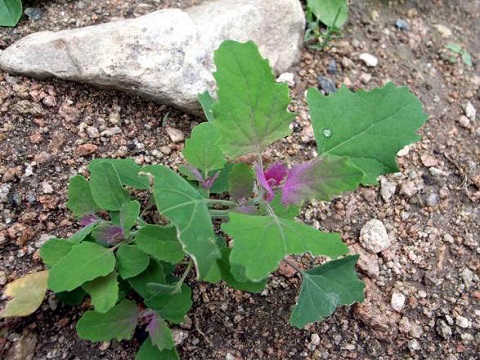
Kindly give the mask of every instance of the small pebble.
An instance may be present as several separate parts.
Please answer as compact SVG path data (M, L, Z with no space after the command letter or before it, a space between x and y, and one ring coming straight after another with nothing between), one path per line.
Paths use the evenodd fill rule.
M311 336L311 343L316 346L318 346L320 343L320 336L318 334L314 333Z
M410 30L410 26L407 21L406 21L402 19L397 19L395 25L397 29L404 31L408 31Z
M410 197L414 195L417 191L417 189L414 182L412 181L406 181L401 185L399 193L408 197Z
M94 138L98 138L100 135L99 131L96 127L90 126L86 128L87 135L92 139Z
M40 8L34 7L26 7L24 11L24 13L29 19L33 21L37 21L41 19L44 13L44 10Z
M395 193L396 189L396 184L385 177L381 177L380 180L380 189L381 195L384 201L388 202Z
M295 86L294 75L293 73L287 72L285 73L280 74L276 80L277 83L286 83L291 87Z
M408 346L409 350L413 352L416 351L420 350L420 346L417 340L415 339L413 339L408 342Z
M440 320L437 321L436 328L437 333L444 339L446 340L449 339L452 335L452 331L445 321L440 319Z
M47 182L45 181L43 182L42 183L42 192L45 194L50 194L54 192L54 191L53 187Z
M394 310L400 313L403 308L404 307L406 298L405 295L399 292L395 291L392 295L391 301L391 305Z
M334 59L330 59L328 63L327 69L327 73L333 75L335 75L337 72L337 65L335 60Z
M328 95L336 92L337 90L335 83L330 79L326 77L322 76L318 76L319 88L322 90Z
M171 127L166 127L165 129L168 135L173 143L178 143L183 141L185 137L184 138L184 134L181 130Z
M476 114L476 110L471 103L472 102L467 102L464 107L464 110L466 117L472 121L475 121Z
M108 128L100 133L102 134L100 135L109 137L111 136L122 133L121 127L115 126L114 127Z
M426 199L426 202L427 206L431 207L435 207L438 204L439 200L439 196L437 193L433 192L431 193L430 193Z
M359 78L362 83L367 84L371 81L372 77L372 75L368 73L362 73Z
M6 273L4 271L0 271L0 285L5 285L7 281Z
M470 327L470 321L466 318L462 316L457 316L456 320L455 318L455 323L458 327L463 328L465 329Z
M471 125L470 119L466 116L465 115L461 115L458 121L461 127L469 129Z
M449 28L444 25L440 24L435 24L434 26L443 38L449 38L451 35L452 37L452 32Z
M360 54L359 58L364 61L365 64L369 67L375 67L378 65L378 61L377 57L367 53L363 53L361 54Z
M76 149L76 154L79 156L87 156L92 154L96 151L98 147L96 145L87 143L88 144L83 144L78 146Z
M472 271L468 268L463 268L465 269L461 272L461 276L464 283L468 288L472 286L473 284L473 277L474 275Z
M372 219L365 224L362 228L360 232L360 242L363 247L367 250L373 253L377 253L382 251L386 249L391 245L391 241L383 224L380 220L376 219Z

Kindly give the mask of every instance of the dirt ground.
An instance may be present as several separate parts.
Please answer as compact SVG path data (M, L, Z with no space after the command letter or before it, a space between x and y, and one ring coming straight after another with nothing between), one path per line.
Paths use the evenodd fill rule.
M399 159L401 172L383 178L382 186L361 188L330 203L318 202L305 207L302 216L305 222L333 231L339 231L352 250L363 255L358 271L367 284L366 301L362 304L340 308L331 318L301 330L291 328L287 321L300 285L299 280L274 273L265 292L253 295L232 290L221 284L213 285L191 282L195 303L184 325L175 328L181 359L478 359L480 351L480 242L480 121L465 115L467 102L480 111L480 0L352 1L342 38L335 40L326 51L304 50L301 63L291 71L295 76L292 110L298 113L291 136L270 150L272 158L288 155L289 161L312 157L315 145L304 102L305 88L318 85L317 75L324 76L355 89L380 86L389 80L398 85L406 85L419 96L429 119L421 131L422 141L401 152ZM202 120L167 107L117 92L96 89L85 85L54 80L39 81L0 73L0 287L20 276L42 268L38 253L39 246L52 236L66 237L78 228L65 205L68 179L76 173L85 173L88 162L94 157L134 157L139 164L162 163L176 168L182 161L183 142L173 143L165 131L167 126L180 129L187 138L193 125ZM132 359L145 334L138 333L132 342L92 343L78 339L74 325L88 304L72 308L59 302L50 294L38 311L29 317L0 322L0 359ZM14 29L0 28L0 49L28 34L42 30L58 30L100 23L123 17L132 18L166 6L184 7L201 1L92 1L53 1L24 1L25 5L44 10L39 20L24 18ZM367 254L358 243L360 228L371 218L381 219L394 243L391 247L377 255ZM442 55L448 42L460 43L473 57L473 67L447 61ZM358 56L367 52L379 58L378 66L368 68ZM335 60L338 71L334 74L326 72L330 61ZM398 19L406 20L409 30L395 27Z

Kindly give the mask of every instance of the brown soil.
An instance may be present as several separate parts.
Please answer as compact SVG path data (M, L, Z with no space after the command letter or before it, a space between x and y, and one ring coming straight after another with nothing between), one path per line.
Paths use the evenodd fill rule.
M317 85L317 75L329 76L338 86L344 82L352 89L377 87L390 80L399 85L406 85L419 96L430 119L421 131L423 139L398 158L402 172L386 177L397 189L390 199L382 197L379 187L365 187L329 203L316 203L304 208L303 217L306 222L342 233L343 240L366 257L359 270L367 285L366 300L363 304L341 308L325 321L300 330L289 327L288 317L300 284L296 277L288 279L277 273L271 277L267 291L258 296L231 290L222 284L211 285L190 281L194 292L194 306L185 325L175 329L177 337L184 338L178 348L183 359L476 359L480 351L480 325L479 252L480 122L464 118L464 106L469 102L479 110L480 4L479 0L383 1L352 1L350 16L342 37L324 51L304 50L301 63L294 69L295 79L293 110L297 112L293 135L271 150L272 157L289 154L291 160L313 156L314 142L304 103L304 89ZM0 285L43 267L38 256L38 247L51 236L67 236L76 230L74 219L65 207L68 179L78 172L85 173L88 162L95 157L133 157L142 164L159 162L174 167L181 163L183 143L172 143L165 130L169 126L182 130L187 137L193 125L202 120L166 107L113 91L100 90L84 85L54 80L39 81L0 72ZM50 294L39 310L32 316L0 322L0 357L7 359L133 359L141 334L132 342L89 343L76 337L75 322L88 305L73 308L57 302ZM28 34L42 30L58 30L100 23L123 17L135 17L165 6L185 7L202 1L25 1L25 6L37 6L45 11L41 19L34 21L24 18L14 29L0 28L0 49ZM390 248L377 255L367 255L358 244L359 230L371 218L381 219L394 242ZM460 43L474 58L474 67L448 62L441 57L447 42ZM365 51L380 59L377 67L369 68L357 57ZM405 306L397 312L391 306L392 295L398 291L406 296ZM330 59L337 60L337 75L327 75L326 68ZM407 20L411 30L403 31L394 27L397 19ZM93 127L101 132L119 126L120 133L96 136ZM452 31L448 39L442 26ZM82 156L82 150L93 153Z

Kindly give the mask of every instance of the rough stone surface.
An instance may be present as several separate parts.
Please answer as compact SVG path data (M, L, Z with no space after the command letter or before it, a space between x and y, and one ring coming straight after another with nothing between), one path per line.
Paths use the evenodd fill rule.
M389 237L383 224L380 220L376 219L372 219L365 224L362 228L360 234L360 242L363 247L367 250L373 253L377 253L382 251L388 248L391 244Z
M55 77L92 84L97 86L120 89L135 93L152 100L174 106L188 112L196 112L200 110L196 96L207 89L213 92L215 83L212 74L214 69L213 52L223 40L230 39L244 42L250 40L258 44L262 55L268 58L276 73L282 73L299 60L305 22L301 4L296 0L223 0L207 3L184 10L176 9L165 9L134 19L116 21L99 25L64 31L34 33L22 39L0 53L0 68L8 72L39 78Z

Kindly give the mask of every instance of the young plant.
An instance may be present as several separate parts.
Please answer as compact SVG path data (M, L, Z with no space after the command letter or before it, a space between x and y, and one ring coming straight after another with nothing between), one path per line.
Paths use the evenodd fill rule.
M306 21L307 25L304 37L304 40L309 48L316 49L322 49L326 48L333 38L337 36L341 33L341 29L348 17L348 6L346 0L308 0L306 6Z
M199 96L209 121L195 127L185 144L184 155L188 163L181 167L182 176L163 165L138 166L132 159L96 159L89 164L90 178L75 175L69 184L67 205L84 227L68 239L51 239L40 248L40 256L49 269L20 279L8 285L6 294L12 297L0 317L28 315L40 305L47 287L67 304L78 304L89 296L92 309L83 314L76 327L80 337L94 341L131 339L137 327L143 327L150 334L138 351L135 359L178 358L169 325L181 323L192 305L190 288L185 281L195 282L189 275L194 272L198 281L216 282L222 280L233 288L251 292L261 292L282 261L295 268L302 279L302 286L290 318L291 325L299 328L331 315L337 307L362 301L364 286L353 268L359 256L350 255L339 234L320 231L297 220L302 204L311 199L328 201L345 191L353 190L361 184L376 184L378 175L399 171L394 157L399 149L420 138L416 132L426 119L418 99L405 88L398 88L391 84L370 92L360 91L353 93L345 87L327 98L316 89L309 89L307 96L319 156L303 163L290 165L288 161L265 165L262 154L270 145L291 133L290 126L295 115L287 110L290 101L287 84L277 84L267 61L261 57L255 44L225 41L215 53L217 100L206 93ZM288 254L305 254L327 256L332 260L310 270L284 259ZM245 157L254 158L253 164L240 162Z
M448 51L448 52L445 57L448 61L452 63L456 63L457 61L457 57L460 56L462 60L463 63L468 66L472 67L472 59L470 54L460 45L456 43L451 43L450 41L445 47Z

